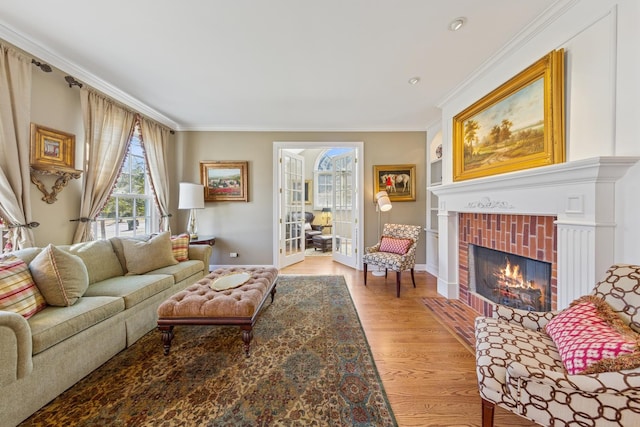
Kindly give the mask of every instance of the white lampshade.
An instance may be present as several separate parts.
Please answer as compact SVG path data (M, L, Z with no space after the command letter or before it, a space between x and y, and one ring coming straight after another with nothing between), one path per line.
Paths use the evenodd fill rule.
M375 195L375 199L377 203L378 207L380 211L384 212L388 211L392 209L392 205L391 203L387 192L383 190L379 192Z
M179 199L179 204L178 209L204 209L204 186L199 184L180 182Z

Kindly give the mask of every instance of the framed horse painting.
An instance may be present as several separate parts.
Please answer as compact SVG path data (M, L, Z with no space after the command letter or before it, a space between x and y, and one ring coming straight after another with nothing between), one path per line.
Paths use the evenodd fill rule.
M392 202L416 201L415 190L415 184L416 180L415 173L416 168L415 164L406 164L404 165L373 165L374 187L374 194L377 194L379 191L386 190Z

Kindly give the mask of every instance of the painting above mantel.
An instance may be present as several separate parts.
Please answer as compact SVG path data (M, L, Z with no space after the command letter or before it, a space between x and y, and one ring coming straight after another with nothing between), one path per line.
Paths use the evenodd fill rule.
M453 181L460 181L563 162L565 161L564 124L564 50L560 49L551 52L475 103L453 117Z

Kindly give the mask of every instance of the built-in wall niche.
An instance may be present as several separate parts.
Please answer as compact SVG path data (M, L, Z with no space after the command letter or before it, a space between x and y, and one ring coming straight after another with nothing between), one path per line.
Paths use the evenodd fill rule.
M469 285L470 291L498 304L529 311L551 311L551 263L471 244L469 248Z

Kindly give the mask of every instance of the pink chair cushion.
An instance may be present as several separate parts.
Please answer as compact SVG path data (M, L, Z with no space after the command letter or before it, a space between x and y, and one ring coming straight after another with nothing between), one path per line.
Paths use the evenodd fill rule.
M640 361L640 352L638 346L638 336L628 326L623 323L604 301L594 296L585 296L574 301L569 308L560 313L547 324L545 329L556 345L565 367L569 374L604 372L609 370L631 368ZM625 359L616 361L620 357Z
M388 236L383 236L381 240L379 251L384 252L393 253L397 254L402 255L406 254L410 247L413 243L413 240L411 239L396 238Z

